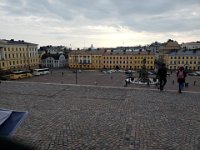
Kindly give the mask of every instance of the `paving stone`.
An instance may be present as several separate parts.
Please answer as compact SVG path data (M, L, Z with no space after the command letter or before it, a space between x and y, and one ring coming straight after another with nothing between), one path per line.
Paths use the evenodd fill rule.
M200 93L184 93L180 94L173 92L166 92L152 91L143 89L113 88L93 86L80 86L52 84L47 84L22 82L2 82L0 86L0 106L3 108L19 110L25 110L29 112L28 116L12 138L23 143L36 147L36 149L54 150L61 149L120 149L122 150L127 149L150 149L154 150L177 149L185 150L192 149L199 149L200 145L200 103L199 99Z

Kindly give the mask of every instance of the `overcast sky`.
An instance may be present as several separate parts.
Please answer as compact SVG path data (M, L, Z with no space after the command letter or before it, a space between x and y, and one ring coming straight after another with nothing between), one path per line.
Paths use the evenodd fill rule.
M149 44L155 41L164 42L170 39L178 41L179 43L193 41L200 41L200 0L0 0L0 39L7 39L24 40L30 42L39 44L39 46L50 45L62 45L75 48L89 47L92 43L96 47L105 47L128 46Z

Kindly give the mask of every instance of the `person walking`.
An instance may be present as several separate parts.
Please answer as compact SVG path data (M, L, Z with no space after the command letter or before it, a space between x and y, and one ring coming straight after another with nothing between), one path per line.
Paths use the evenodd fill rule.
M164 62L158 70L158 74L157 74L159 79L160 85L160 91L163 91L164 87L167 82L167 69L165 64Z
M180 67L177 73L177 81L179 85L179 89L178 92L181 93L182 93L183 88L185 83L186 73L184 69L184 67Z

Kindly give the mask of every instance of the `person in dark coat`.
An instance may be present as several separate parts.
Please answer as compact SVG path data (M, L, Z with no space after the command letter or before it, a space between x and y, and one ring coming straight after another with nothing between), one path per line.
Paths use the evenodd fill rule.
M186 71L185 73L184 67L180 67L177 73L177 81L179 85L179 89L178 92L181 93L183 89L185 81L186 75Z
M159 79L160 85L160 91L163 91L164 87L167 82L167 69L165 64L164 62L158 70L158 73L157 74Z

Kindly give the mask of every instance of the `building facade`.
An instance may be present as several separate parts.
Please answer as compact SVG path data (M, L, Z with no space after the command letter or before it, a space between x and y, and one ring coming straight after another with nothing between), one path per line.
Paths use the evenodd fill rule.
M200 49L198 50L184 50L186 49L175 52L172 52L168 54L168 69L174 70L178 70L179 67L182 66L187 70L200 70Z
M102 67L102 62L101 64L102 58L102 56L104 52L104 50L94 50L90 51L86 50L78 50L74 51L71 51L68 56L69 56L68 61L69 59L68 64L69 62L69 68L73 68L74 70L74 68L85 69L101 69Z
M153 53L144 51L145 52L141 52L119 51L113 51L107 50L109 51L104 50L88 51L78 50L80 51L74 51L69 54L69 66L70 68L95 69L117 69L115 68L124 69L141 69L144 64L143 62L145 61L145 65L147 69L154 69L155 56Z
M41 60L41 67L46 68L46 67L49 68L62 68L67 67L66 59L64 55L65 54L57 54L59 53L55 54L51 54L47 53L47 54L42 55Z
M196 49L200 49L200 41L196 41L198 42L193 42L183 43L181 44L181 48L182 48L185 49L183 48L191 50Z
M25 69L29 69L38 68L39 63L38 50L38 45L36 44L26 42L22 41L15 41L12 39L10 40L0 40L0 70L12 70Z
M160 60L167 65L168 68L168 60L169 62L168 57L169 59L168 55L169 53L175 51L179 51L181 48L179 44L177 44L179 43L170 39L168 41L162 45L159 49L159 55L158 59Z
M40 57L41 63L40 61L40 66L44 65L45 63L47 66L47 62L44 63L44 59L42 63L42 57L43 55L48 56L45 54L52 54L52 56L56 56L57 54L61 55L62 54L64 55L63 59L65 56L65 63L64 65L68 67L68 53L71 51L70 48L68 48L64 46L57 46L47 45L49 46L44 46L39 48L38 52ZM62 62L61 64L58 66L62 66ZM48 62L50 61L49 59ZM52 57L51 59L53 59Z

